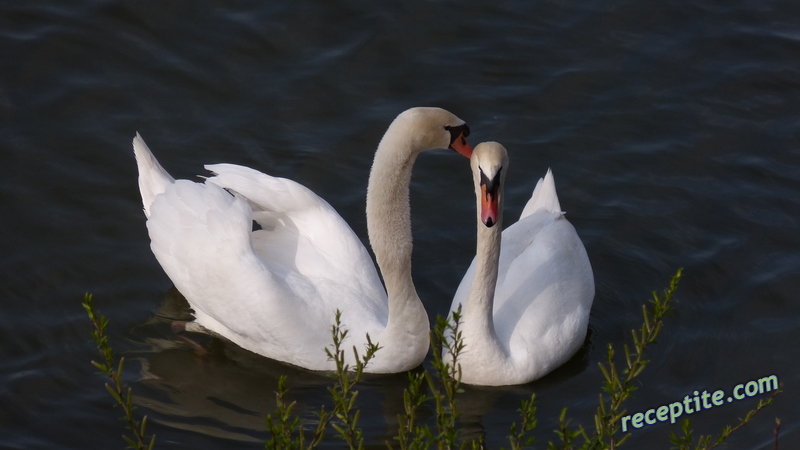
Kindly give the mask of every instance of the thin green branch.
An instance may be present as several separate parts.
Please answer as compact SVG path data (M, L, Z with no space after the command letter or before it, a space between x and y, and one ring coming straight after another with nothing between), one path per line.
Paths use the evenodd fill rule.
M580 435L585 439L581 449L615 449L629 439L630 433L618 438L618 434L621 430L620 420L626 414L623 405L636 388L633 384L633 380L640 375L649 363L644 357L645 350L655 342L662 329L664 317L674 308L670 305L682 275L682 268L671 279L669 287L660 295L653 291L653 298L648 305L642 305L643 321L641 329L631 331L633 346L623 345L624 359L624 367L620 372L615 361L615 350L612 344L607 344L607 362L598 364L604 379L602 389L607 395L600 394L595 419L595 433L590 437L584 428L580 427L574 431L570 430L565 416L566 410L562 411L560 426L556 433L561 442L560 446L550 442L550 449L574 449L574 440Z
M510 427L510 434L508 437L512 450L517 450L530 447L535 441L535 437L531 434L538 422L535 416L537 409L535 405L535 392L528 400L522 400L520 409L518 409L522 420L519 426L514 421Z
M725 443L730 436L750 422L755 415L773 402L775 398L782 390L783 383L775 390L770 397L760 400L754 409L750 410L735 426L725 426L716 439L711 435L701 435L695 444L692 434L691 423L690 419L685 419L682 428L683 436L679 437L673 433L670 434L670 439L674 449L681 450L710 450L718 447ZM775 441L775 446L777 449L777 438L780 421L776 418Z
M103 362L91 362L101 373L111 379L111 384L106 383L105 386L117 405L121 406L124 412L123 420L127 422L127 427L131 432L133 436L123 435L130 448L138 450L152 449L155 442L155 435L151 436L148 443L146 432L147 417L142 418L141 423L135 419L133 412L134 408L132 391L129 387L126 391L122 379L125 359L120 357L118 364L115 364L115 356L106 336L105 331L108 324L106 317L96 312L93 302L92 295L87 293L82 304L94 328L91 332L92 341L96 344L99 351L103 358Z
M366 338L367 342L363 357L354 346L353 350L355 366L353 372L345 360L344 342L349 333L341 324L341 312L337 310L334 324L331 329L332 347L325 348L325 352L334 363L335 369L331 376L337 381L328 390L334 405L332 410L328 413L323 406L317 414L317 425L306 445L305 430L299 422L299 417L291 415L295 402L287 403L286 396L287 392L285 375L280 378L276 394L277 406L275 413L267 415L266 424L273 438L265 443L267 449L315 449L322 443L328 426L332 427L340 438L352 449L363 449L363 432L357 425L361 413L355 406L358 393L354 388L362 379L364 370L380 348L378 344L372 342L368 334Z

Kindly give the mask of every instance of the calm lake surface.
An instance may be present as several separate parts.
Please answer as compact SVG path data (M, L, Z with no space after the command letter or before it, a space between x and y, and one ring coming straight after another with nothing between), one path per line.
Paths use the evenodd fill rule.
M592 428L607 343L621 349L641 322L641 306L680 267L686 268L675 306L627 410L632 414L676 402L698 390L731 392L738 384L775 374L785 386L776 401L730 438L730 449L772 448L775 417L781 417L780 448L800 448L800 293L800 2L737 0L730 1L448 2L171 2L149 1L4 2L0 9L0 195L3 211L0 220L0 447L32 449L123 448L121 416L89 361L98 357L81 304L85 291L93 293L98 309L109 318L111 344L128 360L124 374L160 448L263 448L265 415L274 410L277 377L289 375L290 395L306 419L325 402L327 378L255 356L219 339L193 335L202 351L171 332L170 323L188 314L150 250L130 141L139 130L166 169L179 179L203 174L203 163L232 162L296 180L328 199L366 243L365 191L374 148L390 121L408 106L443 106L470 123L472 144L494 139L507 146L511 158L506 205L508 218L517 218L539 177L552 167L562 206L584 242L594 270L597 288L586 345L568 364L540 381L509 388L467 388L462 396L463 424L469 436L485 435L491 449L502 446L521 399L538 394L537 448L545 448L564 406L573 422ZM419 157L412 184L415 283L431 317L445 313L475 250L474 200L468 163L451 152L435 151ZM370 448L380 448L395 431L406 375L368 377L360 389L361 423ZM692 414L694 434L716 433L754 407L763 394ZM669 432L680 433L680 425L661 422L634 430L627 448L669 448Z

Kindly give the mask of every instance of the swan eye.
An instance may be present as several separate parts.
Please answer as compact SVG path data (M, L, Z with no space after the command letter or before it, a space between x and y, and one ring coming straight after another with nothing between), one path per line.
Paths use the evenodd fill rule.
M500 176L502 169L502 167L497 170L497 171L493 178L489 179L485 174L482 169L479 169L480 173L480 185L485 186L485 190L487 194L491 193L492 195L496 195L500 185Z
M482 186L486 186L488 191L488 189L490 184L491 184L491 180L487 177L483 171L484 170L480 170L480 185Z

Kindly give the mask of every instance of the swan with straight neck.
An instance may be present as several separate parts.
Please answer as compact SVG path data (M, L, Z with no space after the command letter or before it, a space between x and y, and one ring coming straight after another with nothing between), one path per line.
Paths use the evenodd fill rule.
M451 313L461 306L461 329L464 347L457 360L462 382L475 385L509 385L527 383L543 376L568 360L582 345L587 332L589 313L594 295L594 281L591 267L582 242L560 208L551 171L539 181L519 221L502 232L504 183L508 167L507 150L495 141L476 145L471 160L477 207L477 245L476 256L458 288L451 307Z

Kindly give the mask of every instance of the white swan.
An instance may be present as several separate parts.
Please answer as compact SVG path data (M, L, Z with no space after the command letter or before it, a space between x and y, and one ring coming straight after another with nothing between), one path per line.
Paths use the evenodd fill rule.
M369 179L367 214L369 238L386 284L385 292L369 254L353 231L326 201L295 181L266 175L246 167L227 164L206 165L215 175L200 183L173 179L157 161L138 133L132 142L139 170L139 181L153 253L178 290L185 296L195 313L196 324L260 355L313 370L329 370L335 367L323 351L331 342L331 328L337 308L342 312L342 326L350 331L344 348L357 347L362 354L367 335L382 348L365 370L380 373L407 371L421 364L428 351L429 320L411 279L411 242L409 188L412 167L418 154L424 150L450 147L469 157L472 151L465 138L470 131L463 120L440 108L414 108L400 114L389 127L378 146ZM252 232L254 220L263 229ZM352 368L352 350L345 351Z
M574 228L561 213L551 170L539 181L519 220L501 233L503 213L503 185L508 168L507 150L497 142L476 145L471 159L478 211L477 254L461 282L451 306L451 313L462 305L462 332L464 348L458 359L463 383L478 385L509 385L526 383L541 377L567 361L583 344L587 331L589 314L594 295L594 277L585 249Z

